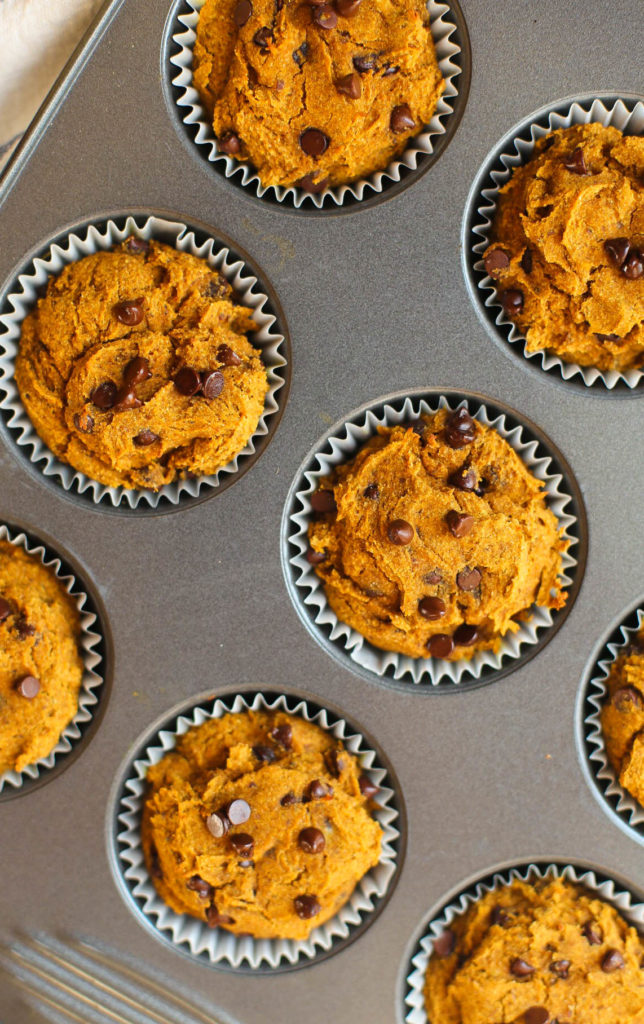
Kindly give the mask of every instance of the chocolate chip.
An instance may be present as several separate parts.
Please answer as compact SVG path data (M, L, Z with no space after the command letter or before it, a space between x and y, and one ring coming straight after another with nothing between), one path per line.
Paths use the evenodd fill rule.
M604 249L612 263L620 268L629 254L630 250L630 244L627 238L623 237L618 237L604 241Z
M644 695L638 689L631 685L621 687L614 692L611 699L611 703L620 710L628 710L629 703L637 708L644 706Z
M23 613L15 625L20 639L24 640L29 637L34 636L36 631L35 626L27 622L27 621Z
M450 415L446 421L445 428L445 439L448 446L454 449L460 449L472 443L476 435L476 430L473 419L464 407L461 407Z
M6 621L11 613L11 606L7 600L1 597L0 598L0 624Z
M430 585L434 585L442 582L443 577L441 572L437 568L424 575L423 580L426 584Z
M312 194L318 194L324 191L328 185L328 178L324 177L317 179L315 173L311 173L301 178L297 183L302 190Z
M145 429L132 439L135 446L140 447L145 447L155 443L156 442L161 440L161 436L148 429Z
M456 577L456 581L459 588L466 592L471 592L477 589L481 582L481 572L476 568L466 568L458 573Z
M485 269L489 276L494 276L499 271L507 268L510 264L510 258L504 250L498 248L489 251L485 257L484 262Z
M562 979L567 979L569 974L571 963L569 960L563 959L561 960L553 961L548 969Z
M16 683L16 690L21 696L27 699L32 699L36 697L40 690L41 686L40 681L35 677L31 675L26 675Z
M113 407L116 400L117 390L116 384L109 379L94 388L90 395L90 399L95 406L103 411L107 411Z
M428 596L421 599L418 604L418 611L423 617L429 620L436 620L444 616L446 612L446 607L445 603L441 598L434 596Z
M439 634L434 635L427 640L426 647L430 655L434 657L443 659L448 657L454 651L454 644L452 638L446 634Z
M586 165L582 148L581 147L577 147L569 158L564 161L564 167L568 170L578 175L588 175L589 171Z
M207 922L210 927L214 927L226 925L234 923L234 919L227 915L220 914L214 905L206 909L206 914Z
M201 373L201 385L203 394L206 399L211 400L216 398L223 392L225 381L223 373L218 370L208 370Z
M379 500L380 496L379 486L375 483L367 485L363 493L364 497L370 500Z
M303 919L310 919L319 914L321 910L321 906L315 895L300 895L294 899L294 908L297 916Z
M202 386L200 374L194 369L186 366L180 369L175 376L173 380L176 389L183 395L187 397L191 397L199 392Z
M402 519L395 519L387 526L387 535L390 542L399 546L406 546L411 543L414 535L413 527L406 521Z
M478 631L475 626L468 624L463 624L456 629L453 635L453 639L456 646L471 646L478 640Z
M141 323L143 319L143 298L136 300L124 301L114 306L114 313L119 322L127 326L135 326Z
M601 960L601 968L604 973L612 973L625 967L624 959L620 951L616 949L609 949Z
M550 1019L548 1010L541 1006L533 1006L525 1011L524 1016L524 1024L548 1024L549 1019Z
M300 831L298 838L298 843L300 847L304 852L312 854L321 853L325 848L325 837L320 829L313 827L307 827Z
M140 407L143 404L136 394L133 388L124 385L117 393L116 400L113 408L115 412L126 411Z
M136 357L129 362L125 369L123 377L123 383L128 386L132 387L150 378L152 374L151 373L148 360L142 357Z
M419 436L423 437L427 427L426 421L421 418L417 419L409 422L408 427L415 433Z
M285 723L274 727L271 731L271 735L274 741L286 749L291 749L292 745L293 735L292 725Z
M253 40L254 44L263 50L267 50L270 42L272 41L273 37L271 29L267 27L262 27L254 33Z
M352 17L356 15L359 9L362 0L336 0L336 7L339 14L344 17Z
M320 552L316 551L312 548L309 548L307 551L305 556L307 561L310 565L317 565L322 563L326 560L327 556L326 551Z
M507 315L517 314L522 310L524 303L524 297L522 292L517 289L508 289L499 293L499 298L504 310Z
M253 10L251 0L239 0L234 10L233 16L236 26L240 28L246 24L252 15Z
M249 820L251 813L251 809L248 803L242 799L235 799L228 804L224 810L226 816L231 824L236 825L242 824Z
M77 430L82 433L91 434L94 427L94 420L90 414L84 409L82 412L74 416L74 424Z
M308 128L299 135L299 143L301 148L306 155L314 157L319 157L325 152L329 144L329 137L320 130L316 128Z
M252 857L254 850L254 840L251 835L244 833L239 833L230 837L230 842L237 854L242 857L247 858Z
M289 792L282 797L280 801L280 806L291 806L297 802L294 792Z
M307 788L306 793L306 798L310 801L321 799L328 799L332 797L333 793L332 787L318 779L311 782Z
M411 110L408 104L403 104L394 107L391 114L390 121L391 130L395 133L404 133L416 126Z
M601 945L603 940L602 933L599 928L594 922L590 921L585 924L582 930L582 932L590 945Z
M315 8L313 16L313 20L321 29L330 30L336 28L338 21L338 17L334 9L328 4L324 4Z
M338 750L332 749L326 753L325 760L331 775L336 778L339 778L345 766L345 763Z
M455 538L462 538L470 534L474 525L474 518L470 515L456 511L452 509L447 512L445 519L450 532Z
M433 942L433 950L439 958L445 958L452 954L455 948L456 940L456 936L451 930L447 929L437 938Z
M211 834L216 838L221 838L229 831L229 823L225 815L221 813L215 812L208 816L206 820L206 825Z
M301 44L301 46L292 53L293 59L298 66L302 67L306 60L309 54L309 46L306 41Z
M361 96L362 90L361 80L358 74L354 72L336 80L335 85L337 91L351 99L357 99Z
M514 958L510 963L510 972L516 977L521 978L530 977L535 972L535 968L523 959L519 958Z
M533 258L531 250L528 248L526 248L521 259L520 264L525 273L528 275L532 272L533 266Z
M379 791L379 787L366 775L362 774L358 780L360 790L363 796L368 799L372 799Z
M221 344L217 350L217 359L225 365L228 366L237 366L241 364L242 360L227 344Z
M312 494L310 500L313 511L319 513L337 512L337 508L334 496L333 491L326 489L320 489Z
M141 253L146 255L149 251L150 245L147 240L132 235L125 241L124 246L130 253L137 254Z
M252 751L256 759L263 763L272 763L277 760L277 756L273 749L265 745L259 745L253 746Z
M375 53L370 55L354 56L352 62L355 69L362 74L374 69L376 65L376 57Z
M190 878L186 884L187 889L197 892L200 899L210 900L214 894L214 888L198 875L195 875Z
M448 483L452 486L460 490L467 491L474 491L477 485L477 478L476 473L472 470L464 466L451 474L448 478Z
M490 916L491 924L499 926L503 928L507 927L510 922L510 915L501 907L497 905L493 908Z
M642 253L632 250L626 259L621 269L624 276L631 280L639 279L644 273L644 256Z
M241 141L238 135L234 131L230 130L224 133L219 137L218 142L219 149L224 153L228 155L234 156L239 154L241 150Z

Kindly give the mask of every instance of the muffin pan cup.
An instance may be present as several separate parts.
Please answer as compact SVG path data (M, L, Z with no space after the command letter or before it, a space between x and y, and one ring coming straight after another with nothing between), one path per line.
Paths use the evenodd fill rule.
M282 523L282 564L287 587L300 617L315 640L348 668L384 683L438 690L474 685L500 677L501 672L523 662L573 604L582 576L586 542L583 505L572 473L560 471L565 463L560 455L513 411L481 396L463 393L429 391L384 397L350 414L345 421L335 425L310 452L296 476L285 505ZM378 649L351 626L339 620L328 604L322 581L305 557L308 546L308 528L311 517L311 497L321 479L336 467L351 460L369 439L375 435L379 427L392 427L445 408L452 411L463 405L477 421L496 430L517 453L533 475L544 484L543 491L570 547L562 554L562 581L568 592L566 607L558 612L534 605L530 619L520 625L517 632L504 634L499 651L478 651L469 659L446 661L432 657L423 659Z
M531 862L500 869L462 890L439 909L433 912L428 924L424 925L420 938L416 941L405 978L404 1012L404 1024L441 1024L441 1021L430 1021L426 1013L423 990L428 963L433 951L434 943L449 926L453 920L468 910L475 902L486 894L519 880L531 883L544 879L553 880L560 876L567 881L578 885L615 908L620 914L642 934L644 934L644 905L634 895L615 881L592 868L565 862L554 863Z
M306 699L290 695L259 692L244 692L213 698L195 699L179 713L171 712L159 727L155 726L137 746L136 753L128 758L112 791L107 828L111 867L120 891L138 918L158 937L212 966L241 970L291 970L338 951L369 925L376 911L393 888L402 863L404 810L390 773L378 753L369 746L369 741L344 719ZM237 936L221 928L212 928L187 914L179 915L168 906L157 893L147 871L141 841L140 825L145 794L147 770L175 747L177 739L193 727L230 712L241 713L248 710L288 712L320 727L342 742L347 750L355 756L380 790L375 798L376 808L373 815L383 829L382 850L379 863L360 880L348 901L331 920L313 929L307 941L257 939Z
M18 272L5 297L0 318L0 412L18 457L27 458L38 471L69 494L78 495L98 508L125 511L168 511L214 494L252 464L276 427L288 393L289 366L286 327L279 324L267 294L260 290L258 278L251 267L229 247L204 234L200 228L150 214L136 216L129 214L117 219L96 220L83 225L47 246ZM231 284L241 302L252 309L256 330L248 338L261 352L269 383L263 413L255 430L244 447L235 458L212 475L176 480L156 491L105 486L58 459L37 434L22 402L14 378L15 362L19 346L23 320L34 306L39 292L51 276L59 275L64 267L96 252L109 250L132 235L147 240L163 241L181 251L202 258Z

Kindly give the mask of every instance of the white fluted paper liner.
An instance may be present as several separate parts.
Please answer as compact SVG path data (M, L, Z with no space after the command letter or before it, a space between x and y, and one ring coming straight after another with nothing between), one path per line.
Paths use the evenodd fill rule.
M37 544L23 532L14 533L4 524L0 523L0 539L21 548L40 562L56 576L73 601L79 613L81 632L79 639L79 651L84 667L79 695L77 713L61 734L59 740L49 755L24 768L21 772L11 771L0 774L0 794L5 786L19 789L26 781L38 779L42 772L52 768L59 757L68 753L81 735L81 728L92 718L99 696L97 692L104 680L98 670L102 657L95 649L102 636L95 630L99 625L96 614L88 609L88 597L73 574L66 574L61 561L41 544Z
M450 116L454 114L454 101L458 94L457 79L462 70L459 61L462 48L451 38L456 30L449 4L428 0L427 6L430 16L430 28L440 71L445 81L445 88L430 122L421 133L409 140L408 148L385 169L352 183L328 188L316 195L295 187L263 186L254 168L220 152L211 121L202 105L200 96L193 84L193 51L199 14L206 0L185 0L186 11L176 17L177 29L171 37L179 52L170 58L171 63L180 70L171 83L179 92L176 102L184 124L189 126L196 145L203 148L208 160L220 166L225 176L252 190L259 198L266 196L279 202L289 201L298 210L307 198L319 209L333 205L342 206L348 197L358 201L383 192L389 184L400 181L403 169L415 170L422 158L433 153L436 139L446 132Z
M156 509L163 498L176 506L183 497L195 498L205 489L217 487L222 476L236 473L256 450L256 440L270 432L269 420L278 410L278 393L285 383L282 368L287 365L283 352L284 337L280 333L276 318L264 309L269 297L260 290L257 279L241 259L236 259L229 249L210 238L200 244L193 231L185 224L152 216L143 217L127 216L120 227L114 220L101 221L70 233L62 243L54 242L42 256L36 257L17 277L15 289L8 294L5 306L13 311L0 316L0 407L5 413L10 431L20 451L46 476L52 478L66 490L87 496L97 504L104 501L116 507L122 504L133 510L143 502ZM46 284L50 275L57 275L68 265L98 251L107 251L132 235L147 240L161 241L203 259L227 280L239 297L239 301L251 309L256 329L249 339L261 352L269 383L264 410L256 429L246 445L234 459L212 475L174 481L156 491L109 487L96 481L56 458L37 434L22 403L14 378L15 362L18 351L23 321L35 302L38 290Z
M438 1021L429 1021L425 1008L424 993L425 978L434 943L454 921L485 895L518 880L532 883L541 879L553 880L560 877L589 891L593 897L599 898L610 904L631 924L640 932L644 934L644 904L637 902L631 893L618 887L613 880L598 877L595 871L567 864L547 864L530 863L498 871L491 876L463 891L441 911L440 915L432 920L419 943L420 949L411 959L411 970L407 977L405 1004L408 1010L404 1019L405 1024L442 1024Z
M161 729L143 755L135 760L116 812L119 827L114 860L126 884L126 890L141 907L141 912L155 928L178 945L187 947L193 954L207 957L214 964L222 962L236 968L246 964L253 968L305 962L330 949L334 943L347 938L351 930L373 911L377 902L384 896L396 872L398 825L399 814L396 808L386 769L379 764L377 753L368 747L365 739L345 720L313 708L303 699L258 693L247 697L243 694L220 698L182 713L167 729ZM220 928L213 929L187 914L179 915L162 900L151 881L144 860L140 831L147 770L176 746L177 737L210 719L246 711L283 711L312 722L331 733L356 757L380 790L374 816L383 829L382 849L380 862L361 879L351 897L334 918L315 929L306 941L242 938Z
M576 101L558 101L538 111L505 136L486 161L472 188L468 201L468 209L472 210L472 234L479 239L468 254L469 238L464 236L463 252L467 263L474 259L474 270L486 276L470 282L473 301L494 310L498 336L521 352L525 358L540 363L542 370L559 372L565 381L580 377L586 386L597 385L612 389L621 383L632 389L643 383L644 373L636 369L620 372L613 370L602 371L597 368L564 361L547 350L526 351L526 340L519 328L505 313L496 295L496 284L485 271L483 254L492 241L491 233L500 189L509 180L514 169L531 160L536 142L554 130L595 122L607 126L612 126L627 134L640 135L644 133L644 101L632 102L629 108L621 98L605 104L601 98L584 97ZM467 233L467 216L463 225Z
M529 621L520 624L516 633L506 633L498 651L478 651L468 660L450 662L432 657L425 659L380 650L347 624L339 620L329 605L322 581L306 559L312 494L317 490L319 479L330 474L336 466L351 460L362 446L383 426L390 427L414 420L422 414L434 414L440 409L452 410L464 405L478 422L496 430L517 453L533 475L544 483L544 493L571 548L577 541L572 529L578 520L565 509L571 499L565 488L564 476L553 470L551 457L542 453L536 440L524 439L524 428L508 426L504 413L491 418L485 406L473 401L458 400L453 403L443 396L432 401L409 397L390 402L380 401L367 411L347 420L339 434L325 440L322 449L315 454L314 468L305 472L295 495L295 511L283 525L286 535L286 544L296 550L296 554L283 556L290 594L296 605L301 604L308 610L303 619L314 636L341 642L349 658L358 666L378 676L388 675L396 680L410 679L414 684L425 683L438 684L442 681L460 682L468 677L479 678L484 669L500 670L505 659L519 659L523 648L537 643L543 631L553 625L552 610L536 606ZM570 587L577 561L568 549L562 556L562 584Z
M627 828L632 837L644 843L644 807L633 798L621 785L607 757L600 715L608 693L607 680L615 661L634 639L644 624L644 608L638 608L635 614L637 624L632 626L622 624L620 628L621 640L606 644L608 656L597 661L593 675L587 683L582 712L586 712L583 721L583 732L589 751L587 765L603 797L603 803Z

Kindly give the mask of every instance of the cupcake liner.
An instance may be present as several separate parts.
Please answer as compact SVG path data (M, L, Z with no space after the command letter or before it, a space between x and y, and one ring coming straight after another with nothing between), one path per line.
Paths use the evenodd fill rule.
M505 135L487 157L469 193L463 227L462 247L464 272L469 291L479 317L493 338L511 346L509 350L524 357L530 364L566 381L572 381L580 387L603 387L607 389L634 389L642 384L644 371L632 369L621 373L613 370L606 371L565 361L545 350L527 352L525 338L518 327L505 313L496 296L495 284L484 268L483 254L492 240L491 233L500 189L510 178L513 170L531 158L537 141L554 130L594 122L615 127L628 135L641 135L644 131L644 100L584 96L550 104L526 118Z
M56 745L48 756L41 758L21 771L0 772L0 795L5 788L17 790L27 783L36 781L47 770L52 769L59 758L68 753L81 737L83 729L92 718L100 696L99 689L105 680L98 670L102 657L96 648L103 640L98 630L100 626L97 616L91 609L89 598L74 575L67 572L61 560L43 545L23 532L16 532L0 522L0 539L21 548L51 570L73 600L80 616L81 632L79 640L79 651L84 667L79 695L78 712L62 732Z
M128 758L112 794L108 822L110 863L116 882L127 903L155 936L213 965L244 970L288 969L302 966L345 945L358 927L366 928L370 917L386 895L398 870L400 827L399 802L386 768L382 766L379 757L353 725L326 710L297 697L254 692L228 695L220 698L206 697L196 705L194 697L184 711L164 718L160 729L156 726L144 737L136 754ZM248 710L285 711L317 724L343 742L347 750L356 755L380 789L375 817L383 829L382 855L379 864L368 872L358 884L347 904L327 923L316 928L306 941L242 938L219 928L213 929L187 914L178 915L158 895L149 877L141 846L140 823L145 794L147 770L175 746L178 737L209 719Z
M49 245L17 274L3 303L4 312L0 318L0 410L20 456L25 457L44 475L68 492L77 494L95 505L128 511L144 506L156 511L163 504L173 506L208 494L208 490L223 487L228 476L240 472L256 453L261 439L275 428L269 423L280 408L279 390L285 386L285 337L279 333L276 317L264 307L270 303L249 267L227 247L210 238L199 240L195 231L188 225L151 216L126 216L117 221L110 219L81 226ZM155 491L109 487L94 480L57 459L37 434L22 403L14 378L15 361L18 351L23 320L35 304L38 290L46 284L50 275L57 275L68 265L90 254L110 249L130 236L160 241L205 260L231 284L242 303L251 308L257 329L250 339L261 351L269 382L264 411L255 431L242 451L230 462L212 475L174 481Z
M421 165L434 151L440 137L446 133L454 116L459 94L456 79L464 70L465 50L451 37L457 32L456 3L450 0L450 4L428 0L427 5L430 16L430 28L440 69L446 84L431 121L420 134L411 139L408 148L385 169L350 184L328 188L316 195L295 187L263 186L253 167L235 160L219 151L212 124L193 85L193 51L199 14L206 0L182 0L172 22L171 33L175 51L169 62L180 70L172 80L174 96L183 123L187 129L189 136L223 175L256 195L300 209L306 201L317 210L341 207L347 202L354 203L381 193Z
M519 880L532 883L542 879L554 879L560 876L570 882L581 886L617 909L629 923L644 934L644 904L637 901L632 893L619 887L612 879L601 875L593 869L564 863L531 863L518 865L497 871L465 889L443 906L424 928L421 937L415 945L406 980L405 1004L407 1011L404 1018L405 1024L441 1024L429 1020L425 1009L424 992L425 977L434 943L451 924L454 919L462 914L486 894Z
M543 482L549 504L572 547L578 543L578 518L567 506L575 506L563 475L555 470L552 456L544 444L530 436L530 431L504 411L473 396L423 393L412 396L402 395L382 399L354 413L331 429L309 454L289 493L282 520L282 565L289 593L302 620L316 640L351 669L372 679L403 681L443 688L473 680L479 681L499 674L505 662L522 658L525 650L540 642L542 633L553 626L556 617L550 609L536 607L529 622L522 623L516 633L506 634L499 651L479 651L469 660L450 662L432 658L424 659L380 650L349 625L339 620L328 604L322 581L306 559L311 508L310 497L317 488L319 479L327 475L338 465L350 460L379 427L397 425L443 409L454 410L461 405L467 407L471 415L482 424L494 428L514 449L535 477ZM579 563L569 550L562 555L562 582L571 589L578 574ZM572 606L572 592L565 608Z
M606 683L615 661L624 651L644 624L644 606L640 605L625 618L611 634L611 638L602 644L601 650L593 658L590 670L580 692L577 715L579 748L584 772L593 792L615 823L637 841L644 844L644 808L621 785L607 757L600 716L608 690Z

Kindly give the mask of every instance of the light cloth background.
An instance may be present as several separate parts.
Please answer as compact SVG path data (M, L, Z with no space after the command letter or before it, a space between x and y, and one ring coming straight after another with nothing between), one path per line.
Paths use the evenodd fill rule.
M2 50L0 65L0 168L4 165L76 45L104 0L0 0L0 38Z

